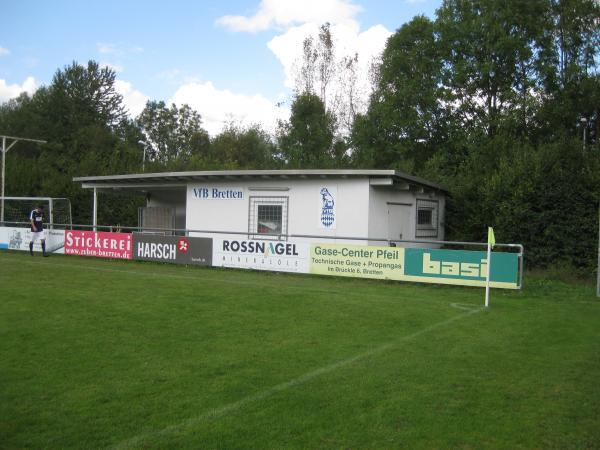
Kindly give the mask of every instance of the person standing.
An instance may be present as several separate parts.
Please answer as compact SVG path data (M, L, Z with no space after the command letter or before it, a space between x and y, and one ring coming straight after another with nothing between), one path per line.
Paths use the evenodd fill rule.
M30 255L33 256L33 246L35 241L40 240L43 254L44 258L48 255L46 254L45 239L45 233L43 227L43 216L44 206L39 204L36 208L31 211L30 216L30 220L32 236L29 246L30 251Z

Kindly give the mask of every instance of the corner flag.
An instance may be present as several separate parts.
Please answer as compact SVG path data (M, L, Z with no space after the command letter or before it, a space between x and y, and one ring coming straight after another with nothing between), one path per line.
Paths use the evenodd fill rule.
M495 237L493 228L492 227L488 227L488 244L490 244L493 248L496 244Z

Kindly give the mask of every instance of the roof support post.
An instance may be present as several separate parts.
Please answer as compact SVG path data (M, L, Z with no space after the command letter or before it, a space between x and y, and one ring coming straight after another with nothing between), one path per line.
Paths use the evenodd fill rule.
M97 231L97 189L95 186L93 189L93 228L94 232Z

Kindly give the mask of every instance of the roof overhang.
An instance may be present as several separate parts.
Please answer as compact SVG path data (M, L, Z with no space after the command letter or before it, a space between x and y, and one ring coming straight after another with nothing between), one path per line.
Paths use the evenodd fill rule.
M224 170L222 171L205 171L171 172L100 176L75 177L72 181L82 183L82 188L111 189L138 189L142 190L155 189L168 189L184 187L193 182L227 181L251 181L304 179L367 178L372 186L393 186L399 188L419 187L437 191L448 192L447 188L424 179L393 170Z

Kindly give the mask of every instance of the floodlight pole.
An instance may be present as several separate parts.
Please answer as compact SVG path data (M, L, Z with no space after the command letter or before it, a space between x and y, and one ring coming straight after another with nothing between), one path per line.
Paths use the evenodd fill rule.
M26 141L40 143L47 143L47 141L34 139L25 138L1 135L2 141L2 171L1 196L0 219L0 223L4 225L4 213L5 209L4 205L5 189L5 158L6 154L17 142L22 141ZM7 139L13 141L6 148Z

